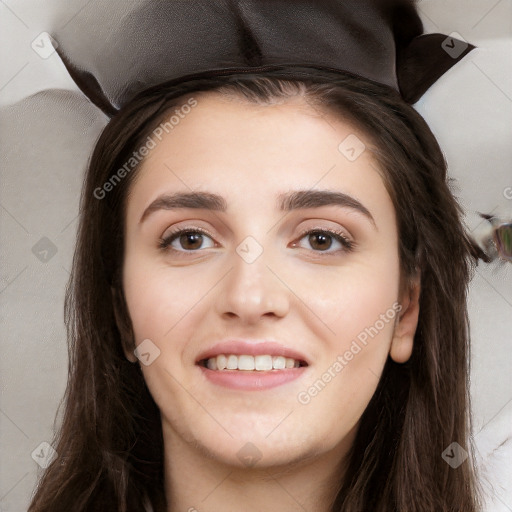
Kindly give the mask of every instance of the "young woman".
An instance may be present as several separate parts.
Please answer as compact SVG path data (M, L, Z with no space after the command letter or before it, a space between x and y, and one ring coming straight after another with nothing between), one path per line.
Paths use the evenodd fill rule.
M451 192L442 151L422 117L391 88L348 74L304 73L292 68L189 80L180 84L164 83L141 92L120 109L105 128L92 154L83 190L78 238L65 309L70 345L70 370L62 425L53 443L58 456L43 475L29 511L257 511L374 512L479 511L478 489L471 455L468 383L469 340L466 295L477 251L462 227L462 211Z

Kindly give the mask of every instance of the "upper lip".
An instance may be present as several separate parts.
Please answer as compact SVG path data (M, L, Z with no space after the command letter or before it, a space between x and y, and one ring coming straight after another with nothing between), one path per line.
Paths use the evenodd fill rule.
M304 354L296 350L285 346L275 341L261 340L252 340L228 339L220 342L200 353L196 359L196 363L222 354L227 355L261 355L282 356L295 359L309 365L309 362Z

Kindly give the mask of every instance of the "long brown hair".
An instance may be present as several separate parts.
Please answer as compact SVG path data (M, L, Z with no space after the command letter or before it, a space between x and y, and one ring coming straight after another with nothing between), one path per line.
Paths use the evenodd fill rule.
M406 364L396 364L389 357L377 388L363 415L344 478L340 480L331 512L373 512L480 511L479 489L472 456L469 390L469 325L467 313L467 287L473 272L478 250L462 227L462 211L451 191L444 158L436 139L422 117L394 90L355 76L284 68L278 70L194 79L180 84L170 82L153 87L137 95L114 116L103 131L95 147L86 173L80 204L80 219L71 277L66 291L65 314L69 346L69 370L62 422L52 443L58 455L41 477L28 512L87 511L166 511L163 468L163 442L159 411L148 390L139 365L127 361L122 348L133 350L133 335L121 284L126 200L137 171L137 165L99 199L98 192L130 158L165 115L195 93L209 90L263 104L299 95L320 112L347 119L366 134L396 212L402 286L409 286L417 270L421 271L420 312L412 356ZM449 466L441 454L454 441L469 452L470 457L456 469Z

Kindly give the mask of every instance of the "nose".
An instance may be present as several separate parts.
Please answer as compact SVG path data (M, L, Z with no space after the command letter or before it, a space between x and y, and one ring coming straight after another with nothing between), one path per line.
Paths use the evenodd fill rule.
M231 268L222 281L222 286L219 287L215 303L215 307L219 315L225 318L238 318L242 323L252 324L257 323L264 316L284 317L288 313L290 305L290 291L279 271L279 264L274 258L271 262L268 252L264 249L260 256L253 261L244 258L242 253L234 252L230 260Z

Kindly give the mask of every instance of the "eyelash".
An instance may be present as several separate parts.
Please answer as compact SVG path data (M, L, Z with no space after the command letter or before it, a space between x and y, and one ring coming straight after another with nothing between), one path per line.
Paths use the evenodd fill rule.
M345 236L343 232L333 229L326 229L315 228L311 229L307 229L301 232L297 240L302 240L307 234L327 234L331 236L343 246L344 248L333 252L321 251L316 251L312 249L313 252L317 253L322 257L326 257L334 254L338 252L343 252L348 253L354 250L356 244ZM185 233L200 233L207 236L213 240L213 236L205 230L200 228L182 228L171 232L169 235L164 238L159 238L158 248L164 251L171 251L175 253L180 253L180 256L184 255L188 253L196 252L199 250L177 250L171 247L170 246L173 241L181 235Z

